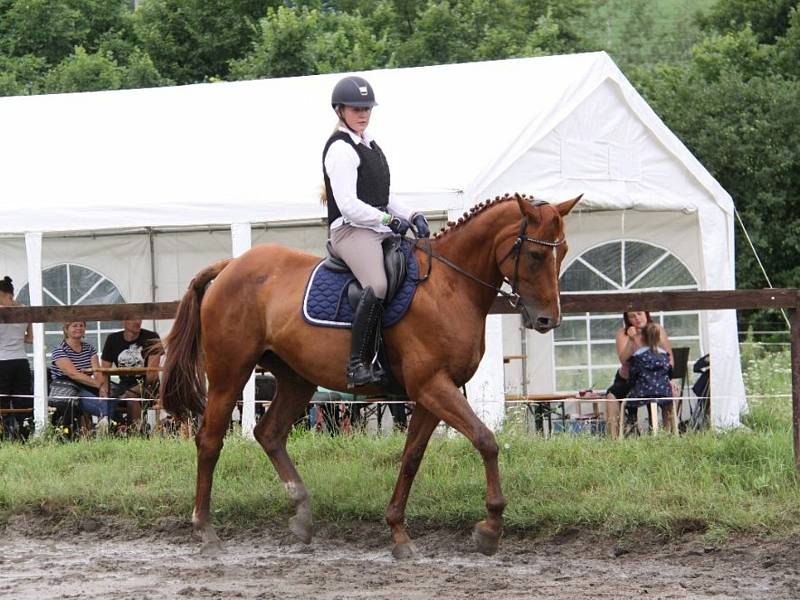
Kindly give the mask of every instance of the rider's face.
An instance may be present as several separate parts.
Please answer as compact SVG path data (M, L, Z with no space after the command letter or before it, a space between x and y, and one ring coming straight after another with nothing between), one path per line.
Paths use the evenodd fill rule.
M341 115L347 126L356 133L361 136L367 127L368 126L371 114L371 107L358 107L344 106L341 110Z

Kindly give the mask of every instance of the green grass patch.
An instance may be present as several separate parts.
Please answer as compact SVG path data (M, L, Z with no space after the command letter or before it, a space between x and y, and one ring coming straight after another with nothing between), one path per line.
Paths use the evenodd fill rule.
M770 430L637 438L620 442L589 436L559 436L550 440L511 434L499 436L504 492L507 498L506 523L508 529L547 533L575 526L616 534L644 527L667 533L689 529L729 532L777 533L794 531L800 520L796 499L800 490L793 464L790 432ZM186 519L191 514L195 479L195 453L192 441L169 439L140 440L107 439L64 444L52 441L27 444L3 444L0 448L0 521L18 513L46 512L67 516L115 515L136 520L145 525L167 515ZM331 437L306 433L293 435L288 448L311 492L315 519L328 522L381 521L396 478L404 439L401 435ZM478 453L462 438L435 437L431 442L408 504L408 518L415 521L447 526L467 527L484 516L485 479ZM281 484L257 443L232 437L227 440L216 470L212 507L215 522L234 528L259 527L265 521L284 520L290 509Z
M800 529L799 484L792 452L790 400L785 397L753 400L743 420L748 427L729 432L649 436L618 441L587 435L563 435L547 440L512 430L498 434L503 487L507 502L506 529L545 534L576 526L614 535L645 528L667 534L689 530L703 531L716 538L734 533L789 534ZM194 441L165 438L105 439L65 443L52 439L0 444L0 523L19 513L82 517L102 514L132 519L145 526L165 516L188 520L193 506L196 463ZM335 524L360 520L381 522L398 473L404 438L398 434L381 437L362 435L333 437L300 431L289 438L289 451L310 491L315 520ZM479 455L463 437L438 435L431 440L409 501L407 516L411 522L467 528L485 516L485 475ZM216 469L212 503L214 522L232 529L260 528L267 521L284 522L291 509L280 480L258 444L232 435L227 440ZM791 378L788 353L745 356L747 386L751 395L755 384L770 393L786 393Z

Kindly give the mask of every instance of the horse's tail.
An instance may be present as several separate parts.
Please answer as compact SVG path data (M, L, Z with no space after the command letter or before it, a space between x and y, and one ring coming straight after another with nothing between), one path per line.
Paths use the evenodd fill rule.
M207 285L224 270L232 259L226 259L217 262L199 272L192 280L178 307L175 321L164 343L165 353L165 360L159 394L160 404L166 410L180 418L184 418L192 414L202 415L205 407L205 370L201 347L200 307Z

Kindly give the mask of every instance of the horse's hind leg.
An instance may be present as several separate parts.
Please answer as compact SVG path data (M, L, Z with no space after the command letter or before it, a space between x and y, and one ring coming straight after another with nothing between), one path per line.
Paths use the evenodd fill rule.
M198 459L195 504L192 519L194 530L200 537L203 542L205 551L213 550L219 546L219 539L210 521L210 501L214 470L223 444L223 440L229 426L232 412L238 397L251 371L242 369L240 374L231 374L215 373L215 369L209 368L209 387L207 404L202 419L202 423L195 437Z
M290 530L304 543L310 543L312 535L312 523L309 494L286 450L286 441L292 426L303 414L315 390L315 385L301 377L283 362L268 365L277 380L277 393L269 408L254 429L254 436L264 449L282 481L295 509L295 515L289 519Z
M392 553L395 558L402 559L414 556L415 551L405 525L405 510L410 490L429 440L440 419L418 404L412 414L409 426L399 474L392 497L386 511L386 520L391 529L394 543Z

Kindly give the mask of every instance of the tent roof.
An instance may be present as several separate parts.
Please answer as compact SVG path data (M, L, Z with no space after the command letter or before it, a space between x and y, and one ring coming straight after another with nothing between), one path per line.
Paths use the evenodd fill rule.
M0 219L2 232L86 230L148 226L176 226L314 218L324 216L318 200L321 181L321 150L336 121L329 105L330 92L340 74L120 91L0 98L0 126L3 132ZM609 79L618 86L623 100L654 137L691 175L693 180L724 209L730 211L730 197L652 111L606 54L602 52L559 56L374 71L364 74L375 87L379 104L373 114L370 131L379 140L392 165L393 189L421 210L460 208L481 199L493 180Z

